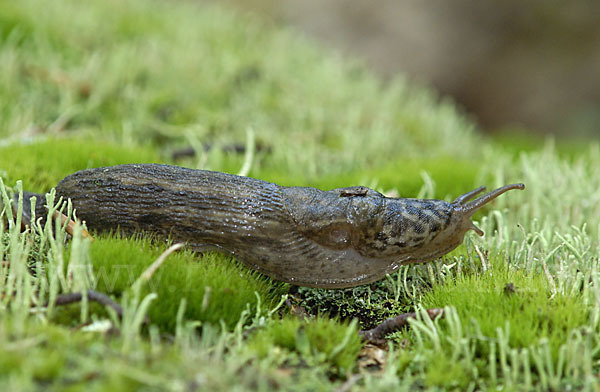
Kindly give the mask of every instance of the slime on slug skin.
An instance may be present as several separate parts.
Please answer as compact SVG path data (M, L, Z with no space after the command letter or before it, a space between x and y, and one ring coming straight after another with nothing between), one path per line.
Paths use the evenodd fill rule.
M377 281L403 264L427 262L448 253L462 243L465 233L471 229L481 236L483 232L469 220L478 209L509 190L525 188L523 184L507 185L469 201L486 189L481 187L456 198L453 202L404 198L389 198L371 189L358 186L325 191L306 187L285 187L256 179L215 172L155 164L130 164L79 171L66 177L56 187L57 195L71 199L78 217L85 221L89 229L101 231L118 229L126 233L144 231L187 243L192 249L200 251L214 249L230 253L250 267L275 279L302 286L332 288L346 288ZM44 206L38 205L36 215L44 217Z

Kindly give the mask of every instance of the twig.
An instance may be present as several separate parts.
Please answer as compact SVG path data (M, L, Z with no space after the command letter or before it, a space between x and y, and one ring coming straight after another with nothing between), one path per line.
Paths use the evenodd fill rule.
M107 295L97 291L93 290L88 290L87 293L88 300L96 302L105 306L109 306L116 312L119 317L122 317L123 313L122 307L114 301ZM83 297L81 292L73 292L75 293L60 294L56 297L55 304L57 306L70 304L81 301Z
M74 220L70 219L64 214L60 213L59 211L55 211L53 214L53 218L56 219L60 216L61 220L61 225L63 225L67 223L65 230L69 235L73 236L76 223ZM88 231L84 229L82 229L82 237L90 239L90 241L94 242L94 238L90 235Z
M417 313L412 312L410 313L405 313L386 320L374 328L369 330L361 330L359 333L364 341L377 345L385 345L387 342L385 338L386 336L403 328L408 326L410 319L417 319ZM442 308L434 308L426 310L428 316L432 319L443 316L444 312Z
M31 198L35 196L37 200L43 200L43 195L25 191L23 193L23 205L21 226L21 230L24 231L30 223L32 214L30 202ZM59 211L54 211L52 217L54 219L61 218L61 225L66 225L65 230L69 235L73 236L75 230L76 222ZM93 243L94 239L88 231L82 228L82 237L87 238ZM18 198L14 199L12 207L13 214L17 215L18 205Z

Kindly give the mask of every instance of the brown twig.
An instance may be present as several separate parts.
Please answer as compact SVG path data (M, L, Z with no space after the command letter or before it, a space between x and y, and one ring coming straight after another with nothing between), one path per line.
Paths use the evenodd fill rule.
M53 214L53 218L55 219L60 216L61 220L61 224L63 225L67 223L65 230L69 235L73 236L74 234L75 227L76 223L74 220L70 219L64 214L60 213L59 211L55 211ZM84 229L82 229L82 237L87 238L91 241L93 242L94 238L90 235L88 231Z
M384 345L387 343L386 336L394 332L396 332L409 325L409 320L418 318L416 312L402 314L384 321L373 329L358 331L364 341L376 345ZM434 308L426 310L428 316L432 319L443 316L444 312L442 308Z
M93 290L88 290L87 293L88 300L96 302L105 306L112 308L120 318L123 314L123 310L121 306L110 298L109 296L100 292ZM81 292L73 292L75 293L59 294L56 298L55 305L59 306L61 305L65 305L81 301L83 297Z
M43 200L43 195L25 191L23 193L23 206L22 213L21 230L25 230L30 223L32 214L30 203L31 198L35 197L39 200ZM52 218L57 220L60 216L62 226L66 224L65 230L69 235L73 236L75 230L76 222L59 211L54 211ZM93 242L94 240L93 236L86 230L82 228L82 237L87 238ZM17 215L18 207L18 198L14 199L12 207L13 214Z

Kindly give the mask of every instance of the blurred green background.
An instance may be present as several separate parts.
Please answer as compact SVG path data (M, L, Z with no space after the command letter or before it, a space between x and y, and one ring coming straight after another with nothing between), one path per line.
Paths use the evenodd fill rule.
M600 15L600 3L587 1L553 2L538 0L524 2L516 0L482 2L475 0L435 1L386 0L367 2L359 0L227 0L240 8L258 13L282 24L288 24L327 46L364 59L372 69L387 78L401 72L410 79L434 87L443 94L451 96L469 112L475 115L486 132L523 132L552 133L564 138L587 138L600 136Z

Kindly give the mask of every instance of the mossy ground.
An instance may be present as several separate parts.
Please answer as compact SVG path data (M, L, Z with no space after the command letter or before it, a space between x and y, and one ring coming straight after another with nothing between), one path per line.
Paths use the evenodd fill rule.
M156 150L150 147L120 146L112 142L82 138L52 138L25 144L12 144L8 146L0 147L0 167L6 184L13 184L18 180L22 180L27 186L27 191L45 193L55 186L63 178L67 175L83 168L106 166L133 162L140 163L161 163L162 159Z
M259 300L266 308L272 308L286 291L286 285L274 282L252 271L231 259L214 253L205 254L201 256L184 250L169 257L167 268L160 268L145 285L143 294L156 293L160 299L150 307L148 315L150 319L164 330L170 332L175 330L177 313L182 298L186 298L185 318L215 324L222 322L229 329L233 328L247 309L255 309ZM90 254L96 276L95 290L119 296L134 284L136 280L160 255L165 247L153 243L148 239L119 238L119 236L101 236L90 246Z
M361 184L404 197L452 198L484 184L490 188L510 182L525 182L527 191L507 193L474 217L486 236L467 235L465 243L438 262L400 268L399 272L375 284L348 290L299 289L284 302L289 287L256 274L229 257L214 253L196 255L184 250L171 254L149 280L139 278L170 244L144 237L126 238L99 232L91 245L77 235L70 241L52 224L21 234L17 227L1 226L0 257L0 387L4 390L271 390L392 389L529 390L594 389L599 371L600 274L598 240L600 233L600 151L597 145L583 146L514 138L490 140L480 136L472 122L450 102L399 77L384 83L358 63L300 39L294 32L228 9L189 2L165 3L147 0L77 2L68 0L47 3L27 0L0 3L0 173L6 185L44 193L66 175L84 168L136 162L162 162L236 173L249 162L249 175L284 185L316 186L325 189ZM371 369L358 364L361 343L356 332L397 313L445 306L445 317L434 321L424 318L411 322L411 328L395 334L381 365ZM43 306L57 294L91 288L108 293L125 308L122 320L98 305L85 303L63 307ZM172 152L192 145L197 156L173 161ZM289 304L303 307L310 317L300 320L289 315ZM231 152L231 145L248 145L244 153Z

